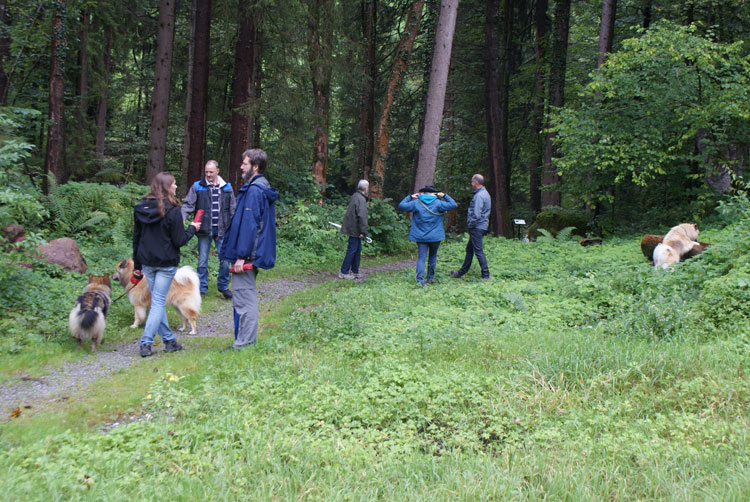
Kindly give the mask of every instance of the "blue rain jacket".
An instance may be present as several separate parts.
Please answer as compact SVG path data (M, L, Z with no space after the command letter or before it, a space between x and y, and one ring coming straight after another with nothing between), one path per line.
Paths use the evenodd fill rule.
M445 233L443 223L443 213L457 208L457 204L449 195L445 194L443 200L432 194L420 194L416 199L412 200L411 195L407 195L398 205L398 209L404 211L413 212L413 214L409 236L409 241L420 242L437 242L445 239Z

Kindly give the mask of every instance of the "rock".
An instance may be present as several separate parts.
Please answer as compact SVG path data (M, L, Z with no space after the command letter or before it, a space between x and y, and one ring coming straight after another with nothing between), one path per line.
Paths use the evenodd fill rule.
M648 260L653 260L653 252L655 248L663 239L663 235L646 234L642 237L641 244L641 251ZM691 258L703 252L711 243L698 241L700 246L690 250L683 258Z
M59 265L69 271L80 273L85 273L87 269L87 265L85 260L80 253L77 244L73 239L67 238L60 238L49 242L47 245L40 245L38 249L43 256L51 263Z
M24 227L18 224L10 224L3 228L2 231L3 238L7 241L7 246L8 250L13 250L18 248L11 245L24 240L25 240L25 232ZM3 247L6 247L5 242Z

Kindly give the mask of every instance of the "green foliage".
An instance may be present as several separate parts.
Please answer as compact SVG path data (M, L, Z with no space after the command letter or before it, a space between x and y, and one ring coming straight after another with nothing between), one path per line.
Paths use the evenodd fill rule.
M575 230L575 227L569 226L562 229L554 236L548 231L542 228L538 229L538 231L541 235L537 237L537 241L544 242L552 243L557 242L562 242L574 240L575 238L572 232Z
M373 242L373 246L377 253L397 253L402 251L409 246L407 238L409 230L408 223L404 215L396 211L392 205L391 199L373 199L368 204L368 226Z
M580 236L585 236L587 228L589 228L592 217L590 213L584 210L571 208L565 208L557 206L544 207L544 210L538 214L528 233L530 238L535 239L541 234L550 236L559 234L569 226L570 230L567 229L560 240L568 240L572 234ZM546 233L541 231L546 229Z
M736 163L729 155L733 143L746 144L750 139L750 64L741 43L723 44L698 35L695 27L685 27L661 21L639 37L623 41L621 49L609 56L605 65L591 75L591 81L582 91L581 107L561 109L551 120L561 155L555 162L565 181L562 189L581 200L587 195L597 202L611 203L613 199L612 184L627 183L645 187L669 176L671 191L682 193L689 179L702 180L705 173L716 167L732 169ZM696 154L695 147L697 138L701 138L701 154Z

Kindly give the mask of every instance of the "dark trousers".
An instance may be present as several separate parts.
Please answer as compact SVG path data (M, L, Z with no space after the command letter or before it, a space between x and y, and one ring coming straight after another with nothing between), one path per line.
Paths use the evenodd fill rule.
M469 228L469 241L467 242L465 258L463 265L458 271L461 276L467 273L471 265L474 254L475 255L480 266L482 278L489 278L490 274L488 269L487 260L483 251L483 237L486 232L487 231L474 228Z
M341 271L342 274L348 274L350 271L355 274L359 273L359 269L362 244L362 239L350 236L348 242L345 258L342 264Z

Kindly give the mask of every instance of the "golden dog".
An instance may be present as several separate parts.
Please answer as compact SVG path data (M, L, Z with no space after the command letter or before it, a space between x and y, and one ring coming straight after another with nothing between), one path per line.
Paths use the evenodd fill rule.
M185 331L189 323L191 330L189 334L197 334L196 318L200 314L201 306L201 298L199 288L199 279L193 268L188 266L183 266L178 269L168 292L166 299L167 305L174 306L182 318L183 323L178 331ZM128 258L118 264L111 279L117 281L128 291L127 296L134 309L134 323L129 327L136 328L145 322L151 301L151 296L145 276L135 287L129 282L134 268L133 260Z
M653 253L654 267L668 268L672 264L680 262L680 260L690 253L694 247L700 247L700 243L697 240L699 232L697 224L683 223L671 228L669 232L665 235L661 243L656 246Z

